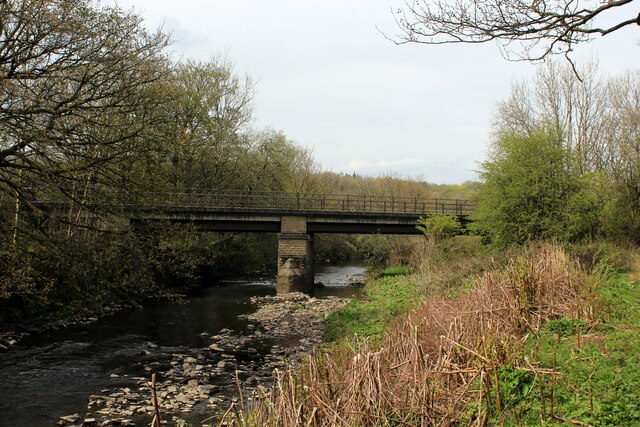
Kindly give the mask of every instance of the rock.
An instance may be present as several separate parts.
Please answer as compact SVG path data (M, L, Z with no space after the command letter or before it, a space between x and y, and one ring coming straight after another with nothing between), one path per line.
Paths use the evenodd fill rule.
M80 418L79 414L76 413L76 414L64 416L61 416L60 419L63 423L73 423L77 422ZM57 425L65 425L63 424L57 423L59 424Z
M249 354L257 354L258 352L256 348L251 347L250 346L247 350Z
M85 426L93 426L97 425L97 419L93 418L85 418L82 425Z
M138 354L138 355L143 356L147 356L151 354L150 351L146 350L141 350Z
M213 351L219 352L223 352L224 350L216 344L214 343L215 344L211 344L208 348Z
M110 378L119 378L119 375L115 374L110 374Z
M204 385L200 386L200 390L201 394L212 395L210 394L215 393L220 390L220 386L215 385L207 384L209 385Z
M221 369L225 368L226 364L227 363L223 360L222 360L218 362L216 366Z
M190 379L189 381L188 379L187 385L190 387L197 387L199 383L198 379Z
M158 348L158 345L156 343L149 341L147 344L147 346L150 348L154 348L152 349Z
M193 364L197 363L197 359L192 357L187 357L184 359L184 363L187 364Z
M181 403L184 403L189 402L189 398L185 395L182 392L175 397L175 400Z

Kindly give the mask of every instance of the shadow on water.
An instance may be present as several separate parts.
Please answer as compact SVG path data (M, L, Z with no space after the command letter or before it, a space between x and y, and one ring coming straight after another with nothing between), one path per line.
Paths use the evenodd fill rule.
M76 413L84 416L89 396L102 390L131 384L125 376L148 376L143 369L146 361L142 355L149 342L157 344L164 354L205 348L211 343L210 338L200 334L204 332L213 335L225 328L239 332L246 330L248 322L242 315L252 313L256 308L249 298L253 296L276 295L273 281L260 282L236 281L219 286L202 288L184 301L163 301L148 303L143 309L119 313L88 325L73 326L57 331L25 338L14 350L0 355L0 427L19 426L53 426L60 416ZM319 267L316 279L327 287L316 290L315 297L331 296L354 297L361 289L351 284L365 280L366 267L345 266L341 267Z

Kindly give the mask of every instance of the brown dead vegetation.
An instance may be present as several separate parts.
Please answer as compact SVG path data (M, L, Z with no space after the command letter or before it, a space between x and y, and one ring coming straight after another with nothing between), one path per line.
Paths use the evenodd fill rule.
M540 368L523 356L523 347L528 334L536 334L548 320L566 317L593 324L595 298L589 276L577 266L559 246L549 244L531 246L525 254L511 260L506 267L488 272L478 279L468 292L453 299L431 296L403 322L398 323L381 343L374 347L367 340L337 346L329 352L317 351L300 370L277 372L273 388L255 395L254 404L249 411L237 411L232 424L244 425L311 426L420 426L485 425L490 414L499 419L508 410L500 400L500 393L490 392L500 387L497 368L507 364L553 381L560 373L553 370Z

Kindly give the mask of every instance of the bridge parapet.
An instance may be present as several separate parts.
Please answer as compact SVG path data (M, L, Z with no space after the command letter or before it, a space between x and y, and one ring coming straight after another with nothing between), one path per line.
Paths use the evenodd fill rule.
M421 215L436 214L445 214L463 217L471 215L476 209L476 200L436 198L404 197L363 195L313 194L263 192L247 193L239 192L229 192L219 193L211 191L192 191L193 192L157 193L145 195L143 204L159 208L171 208L175 207L243 209L282 212L291 212L296 211L315 212L392 213Z

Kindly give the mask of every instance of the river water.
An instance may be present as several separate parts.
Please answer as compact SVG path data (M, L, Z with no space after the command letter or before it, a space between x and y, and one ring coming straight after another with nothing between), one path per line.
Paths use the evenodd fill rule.
M205 348L212 342L203 332L212 335L225 328L241 333L249 324L242 315L251 314L256 308L249 299L253 296L276 295L273 280L256 281L236 280L200 289L183 302L168 301L148 302L143 309L121 312L87 325L71 326L58 331L26 337L12 350L0 355L0 426L53 426L61 416L77 413L82 415L86 412L89 396L103 390L128 385L127 376L146 376L144 355L151 341L167 354ZM350 284L364 281L367 268L355 266L318 267L315 280L322 283L327 287L316 290L316 298L331 295L350 298L360 291ZM269 351L269 346L278 342L272 341L255 344L262 351Z

